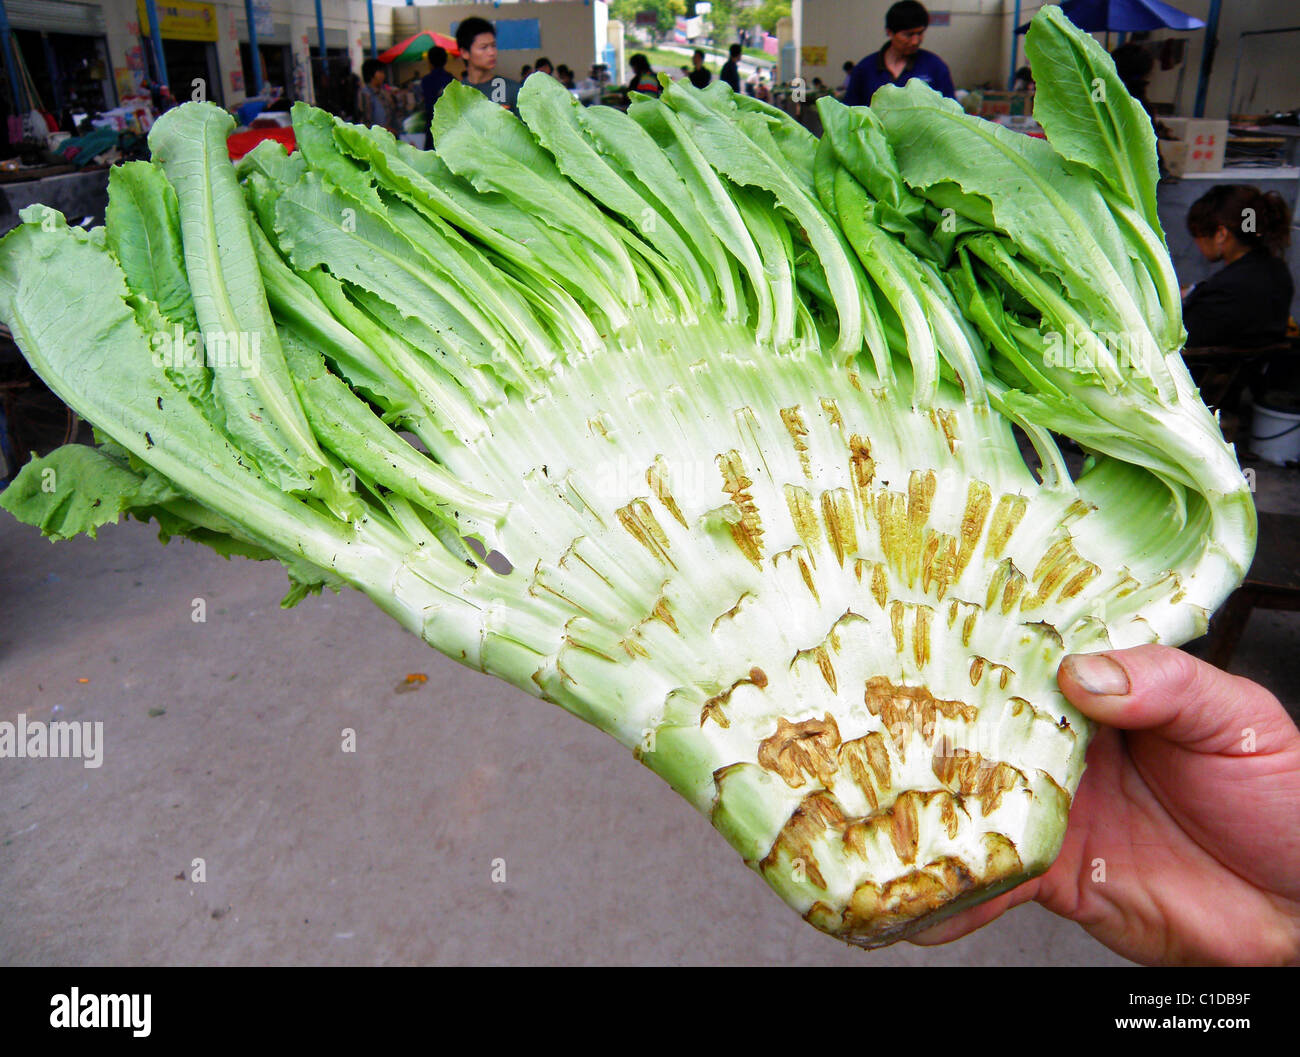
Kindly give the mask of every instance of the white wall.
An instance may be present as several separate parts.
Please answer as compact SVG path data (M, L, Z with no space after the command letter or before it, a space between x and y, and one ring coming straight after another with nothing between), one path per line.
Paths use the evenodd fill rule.
M1294 108L1300 104L1300 33L1246 38L1236 96L1228 100L1241 31L1300 25L1300 5L1294 0L1223 0L1218 29L1218 46L1208 87L1205 117L1224 118L1231 113L1251 113ZM1174 104L1176 114L1192 114L1206 36L1205 30L1178 32L1162 30L1153 32L1149 39L1183 38L1187 41L1180 87L1179 70L1155 71L1147 91L1151 102ZM1169 0L1176 8L1204 20L1208 15L1211 0ZM1024 4L1026 21L1042 4L1035 2ZM1118 45L1118 37L1112 34L1111 49ZM1104 34L1096 34L1098 40L1104 43Z

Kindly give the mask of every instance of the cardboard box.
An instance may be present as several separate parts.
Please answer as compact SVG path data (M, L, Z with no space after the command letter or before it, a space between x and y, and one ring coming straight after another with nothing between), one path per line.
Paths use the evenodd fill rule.
M1229 126L1228 120L1213 120L1179 117L1163 117L1158 119L1163 129L1162 134L1173 138L1158 140L1158 148L1162 159L1171 174L1177 176L1192 172L1222 171Z
M1028 116L1032 115L1032 93L1025 91L1006 91L982 90L978 114L982 117L993 117L1001 115Z

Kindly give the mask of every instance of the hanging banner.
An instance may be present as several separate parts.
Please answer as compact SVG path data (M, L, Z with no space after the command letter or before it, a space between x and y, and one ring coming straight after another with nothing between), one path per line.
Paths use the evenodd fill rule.
M213 5L182 0L158 0L155 5L159 19L160 35L165 39L216 42L218 38L218 25ZM141 36L150 36L151 32L145 0L137 0Z
M251 0L255 28L260 37L270 37L274 32L274 26L271 8L271 0Z

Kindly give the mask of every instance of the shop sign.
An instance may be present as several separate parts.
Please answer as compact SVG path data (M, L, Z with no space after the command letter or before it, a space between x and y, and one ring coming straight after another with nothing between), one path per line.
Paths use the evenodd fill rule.
M212 4L192 2L188 0L157 0L155 6L159 20L160 35L166 39L214 42L218 40L218 25L215 10ZM150 35L151 31L145 0L137 0L141 35Z

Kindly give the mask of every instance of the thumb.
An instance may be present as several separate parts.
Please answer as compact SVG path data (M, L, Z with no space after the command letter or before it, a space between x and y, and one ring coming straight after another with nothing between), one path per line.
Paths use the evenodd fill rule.
M1295 723L1272 694L1252 681L1228 674L1178 649L1156 645L1145 645L1129 649L1065 657L1058 671L1058 684L1068 700L1092 719L1117 728L1149 731L1192 752L1230 755L1267 753L1295 745Z

